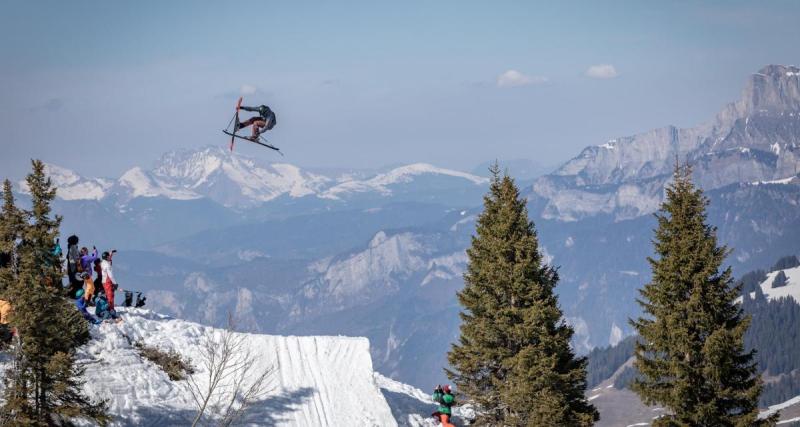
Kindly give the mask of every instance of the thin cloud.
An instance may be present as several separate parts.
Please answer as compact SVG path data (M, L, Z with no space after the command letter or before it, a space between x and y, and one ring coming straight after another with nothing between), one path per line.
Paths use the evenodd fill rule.
M609 79L617 77L619 75L617 71L613 65L609 64L599 64L595 65L591 65L584 73L588 78L605 79Z
M497 86L501 88L507 88L524 86L544 83L548 81L547 77L541 76L533 76L527 75L519 71L511 69L504 72L497 77Z
M259 92L259 89L255 86L247 84L245 84L241 86L240 90L240 94L243 95L251 95L255 94Z
M251 96L255 95L263 97L271 96L273 94L271 92L267 92L261 89L256 86L248 84L242 84L238 90L234 90L227 92L221 93L215 96L215 98L222 99L236 99L242 96Z

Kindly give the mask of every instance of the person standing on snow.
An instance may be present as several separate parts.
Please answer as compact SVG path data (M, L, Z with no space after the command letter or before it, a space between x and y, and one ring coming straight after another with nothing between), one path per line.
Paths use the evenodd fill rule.
M449 385L442 386L438 385L435 390L432 397L434 402L439 404L438 410L431 415L440 421L443 427L455 427L449 422L452 415L452 407L456 401Z
M116 280L114 279L112 267L112 257L116 250L113 250L111 253L107 252L103 252L102 256L101 267L103 287L107 300L108 300L110 309L114 309L114 291L117 286Z
M75 298L76 291L82 288L84 281L76 277L80 264L80 251L78 247L79 239L77 236L73 235L68 238L67 265L67 269L69 284L68 294L70 298Z
M256 141L262 132L270 130L276 125L276 117L274 112L266 105L261 105L257 107L253 107L241 106L240 109L246 111L257 112L259 116L255 116L243 122L237 122L235 130L238 130L250 126L252 126L251 140Z
M87 248L83 247L81 251L83 255L82 255L80 260L83 273L84 289L84 298L87 302L92 300L93 295L95 291L95 286L92 277L92 271L94 266L94 262L98 259L98 255L96 247L93 247L93 251L90 255Z

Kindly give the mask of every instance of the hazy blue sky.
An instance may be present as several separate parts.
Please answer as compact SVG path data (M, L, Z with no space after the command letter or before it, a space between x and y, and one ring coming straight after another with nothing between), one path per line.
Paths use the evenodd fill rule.
M711 118L724 104L737 98L748 74L769 63L800 63L800 2L677 1L661 2L489 2L485 1L353 2L5 1L0 7L0 175L19 176L28 169L27 158L36 157L91 175L116 176L132 165L149 166L165 150L227 144L220 130L228 123L236 97L244 92L246 104L267 103L277 111L278 125L268 137L287 154L283 159L268 151L240 144L242 152L274 160L319 167L367 167L418 161L465 169L490 159L529 158L550 164L570 158L586 145L668 124L688 126Z

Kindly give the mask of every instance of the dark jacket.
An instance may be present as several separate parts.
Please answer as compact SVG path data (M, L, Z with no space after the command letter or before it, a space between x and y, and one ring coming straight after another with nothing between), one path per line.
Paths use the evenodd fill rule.
M243 106L239 108L246 111L256 112L267 122L265 127L268 131L273 128L277 122L275 113L267 105L261 105L257 107L249 107Z

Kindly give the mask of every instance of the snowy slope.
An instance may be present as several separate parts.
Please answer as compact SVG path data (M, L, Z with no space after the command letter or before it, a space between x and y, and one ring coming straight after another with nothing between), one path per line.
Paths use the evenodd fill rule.
M767 299L772 300L789 297L800 303L800 267L796 267L794 268L774 271L767 274L767 279L759 285ZM787 282L786 286L776 288L772 288L772 284L779 271L783 271L787 278ZM755 298L755 293L751 293L751 297Z
M374 379L368 339L343 337L288 337L247 334L246 344L260 355L259 366L273 365L277 370L272 382L273 388L266 398L254 406L254 417L248 420L249 425L303 426L393 426L397 425ZM186 418L193 414L189 395L179 382L173 382L152 363L140 357L130 343L138 341L167 350L173 349L195 361L200 360L200 343L205 333L219 333L219 330L137 309L123 309L124 323L92 327L92 340L79 350L78 360L87 367L85 388L90 396L110 398L110 410L117 426L150 425L186 425ZM205 374L196 363L199 379Z

